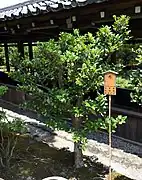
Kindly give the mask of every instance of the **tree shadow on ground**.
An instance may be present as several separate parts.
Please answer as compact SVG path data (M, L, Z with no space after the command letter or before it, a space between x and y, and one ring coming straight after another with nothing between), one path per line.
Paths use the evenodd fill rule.
M48 145L38 142L29 143L29 139L27 138L23 138L18 142L17 147L14 154L11 165L11 169L9 171L5 171L1 169L0 170L1 177L5 179L6 180L41 180L46 177L55 176L61 176L71 180L71 179L76 178L76 180L87 180L100 179L98 180L104 179L105 174L108 173L108 168L103 166L102 164L97 162L96 159L91 159L87 157L84 157L84 161L85 167L84 167L80 169L75 169L73 161L74 157L73 153L69 152L68 150L64 148L59 150L48 146Z

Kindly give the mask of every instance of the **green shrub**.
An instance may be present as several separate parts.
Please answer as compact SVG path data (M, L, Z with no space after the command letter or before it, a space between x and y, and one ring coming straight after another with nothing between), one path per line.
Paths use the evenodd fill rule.
M3 110L1 111L0 112L0 163L3 168L9 168L10 166L10 161L13 155L13 152L17 143L17 140L20 134L26 132L26 128L24 123L21 119L17 118L12 119L12 118L6 116L6 114ZM0 86L0 96L1 96L7 91L7 87L3 86Z

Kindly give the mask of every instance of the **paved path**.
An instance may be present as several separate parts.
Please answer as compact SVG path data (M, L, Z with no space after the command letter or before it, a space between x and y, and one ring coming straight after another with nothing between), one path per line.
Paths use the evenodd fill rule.
M52 137L51 132L44 130L40 127L44 125L43 123L39 123L37 120L29 118L29 117L18 114L8 110L4 109L6 112L9 118L13 119L13 117L18 117L27 122L27 123L34 124L38 125L38 127L30 125L28 125L30 133L34 136L36 135L37 140L43 141L44 142L53 147L57 148L61 148L66 147L64 148L69 148L70 151L73 151L73 148L72 135L63 131L55 131L56 135L54 136L54 140L52 141L48 140ZM142 180L142 158L141 158L136 155L129 153L127 153L122 150L114 148L112 148L112 168L119 173L120 173L132 179L137 180ZM94 156L98 158L98 161L107 166L109 161L108 158L109 158L108 153L108 145L104 143L101 143L96 140L90 140L89 138L86 152L85 150L84 155L90 156Z

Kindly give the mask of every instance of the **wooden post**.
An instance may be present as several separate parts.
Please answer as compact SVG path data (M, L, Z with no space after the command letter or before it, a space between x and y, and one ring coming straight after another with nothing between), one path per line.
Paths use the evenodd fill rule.
M10 68L9 59L8 48L8 44L6 43L4 43L5 54L6 64L7 72L10 72Z
M33 58L33 53L32 42L30 42L28 43L29 55L29 59L32 60Z
M18 51L20 55L21 58L24 58L24 46L22 42L19 42L18 45Z

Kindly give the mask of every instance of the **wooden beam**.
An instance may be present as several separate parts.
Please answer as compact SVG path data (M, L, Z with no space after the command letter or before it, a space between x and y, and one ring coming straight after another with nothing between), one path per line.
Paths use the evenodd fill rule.
M55 29L60 27L56 25L55 26L51 26L39 27L27 29L27 32L35 31L40 30L51 29Z
M10 72L10 68L9 59L8 48L8 44L6 43L4 43L5 54L6 64L7 71Z
M32 42L30 42L28 43L29 55L29 59L32 60L33 58L33 53Z
M8 47L17 47L17 44L10 44L12 43L8 44ZM23 44L24 48L25 47L29 45L26 43ZM32 46L37 46L37 43L33 43ZM4 47L4 44L0 44L0 47Z
M20 55L21 58L24 58L24 47L23 42L18 42L18 51Z

